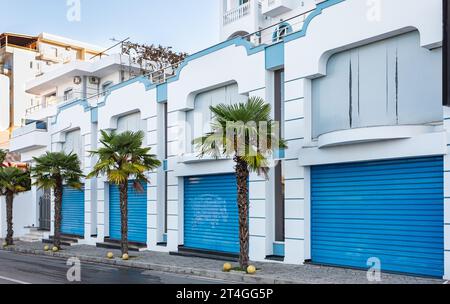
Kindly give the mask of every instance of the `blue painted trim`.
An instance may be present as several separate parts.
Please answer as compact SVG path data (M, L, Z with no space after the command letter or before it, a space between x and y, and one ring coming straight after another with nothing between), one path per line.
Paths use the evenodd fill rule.
M187 66L189 62L233 45L237 47L244 46L246 49L248 56L256 54L270 47L270 46L263 44L255 47L252 43L241 37L236 37L236 38L228 40L210 47L187 57L180 65L176 71L175 76L168 79L164 84L166 85L179 80L182 69ZM346 0L329 0L317 5L316 9L308 16L303 26L302 30L286 35L283 40L283 44L305 36L310 22L317 16L321 14L323 10ZM108 96L114 91L137 82L144 84L146 91L153 89L163 84L153 84L146 76L138 76L140 77L133 78L121 83L111 86L105 94L105 99L96 107L103 107L106 103ZM58 111L52 124L56 123L59 113L72 105L81 104L85 107L85 112L89 111L90 107L86 99L78 100L62 106Z
M167 173L168 169L168 160L166 159L164 160L163 161L163 171L166 171Z
M273 154L274 159L284 159L286 156L286 149L282 148L280 149L276 149Z
M91 123L97 123L98 121L98 108L96 107L94 108L92 108L91 111Z
M266 48L265 51L265 64L266 70L270 70L272 71L280 69L284 67L285 57L284 42L280 42Z
M76 99L74 100L66 103L60 104L62 105L57 106L57 112L54 118L51 123L53 125L57 123L57 121L59 114L63 111L75 106L81 105L83 108L84 112L86 112L90 111L91 108L87 100L85 99Z
M162 83L164 84L157 85L156 89L157 91L157 102L159 103L163 103L167 102L168 98L168 87L167 83Z
M283 243L274 243L273 246L273 255L283 257L285 256L285 244Z
M332 6L340 3L346 1L344 0L329 0L322 3L318 4L315 10L309 14L307 18L304 23L302 30L290 34L285 37L284 40L286 43L297 39L306 36L306 33L310 24L313 19L321 14L323 10Z

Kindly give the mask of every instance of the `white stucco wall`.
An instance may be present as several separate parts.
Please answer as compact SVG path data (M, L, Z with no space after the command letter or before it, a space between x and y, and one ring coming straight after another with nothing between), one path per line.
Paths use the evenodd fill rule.
M24 236L29 231L24 227L31 226L34 222L34 218L32 210L35 210L32 205L35 202L32 198L32 193L33 192L29 191L15 196L13 204L13 223L14 237L17 238ZM0 238L6 237L7 226L6 219L6 205L5 198L1 196L0 201Z

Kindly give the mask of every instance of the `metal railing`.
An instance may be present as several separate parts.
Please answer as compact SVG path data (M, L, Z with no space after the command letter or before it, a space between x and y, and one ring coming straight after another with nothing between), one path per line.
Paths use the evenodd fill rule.
M61 103L68 102L84 98L84 95L80 92L73 92L64 96L57 96L43 97L41 101L36 105L34 105L26 109L26 115L29 115L38 111Z
M47 130L47 123L43 121L36 121L26 124L20 128L16 129L13 131L12 136L14 138L28 134L37 131L42 132L46 132Z
M315 7L301 14L292 17L262 29L258 31L245 36L242 38L251 42L255 47L261 45L270 45L281 41L288 35L292 33L302 31L309 14L315 10Z
M233 9L226 12L225 13L223 17L223 25L226 25L234 22L240 19L249 14L250 14L251 10L251 5L252 1L248 1L247 3L241 5L236 8Z

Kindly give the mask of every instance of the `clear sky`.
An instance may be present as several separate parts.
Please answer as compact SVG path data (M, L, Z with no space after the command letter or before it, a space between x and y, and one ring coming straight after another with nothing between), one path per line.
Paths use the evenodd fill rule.
M108 47L112 45L110 38L122 39L130 37L132 42L161 44L165 46L173 46L174 50L192 53L208 47L219 41L219 1L215 0L55 0L0 0L2 11L0 15L0 32L9 32L36 35L42 32L46 32L101 46ZM80 3L80 21L71 21L67 18L68 12L72 13L77 1ZM78 15L68 14L73 17Z

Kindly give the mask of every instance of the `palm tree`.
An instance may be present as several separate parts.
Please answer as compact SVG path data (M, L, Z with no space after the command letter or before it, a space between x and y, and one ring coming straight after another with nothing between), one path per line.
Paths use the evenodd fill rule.
M13 167L8 167L4 168L0 167L0 196L5 196L6 198L7 229L7 236L5 241L8 246L13 245L13 206L14 196L22 192L30 191L31 183L30 174L29 170L23 170Z
M61 233L62 211L62 205L63 185L66 184L70 187L77 189L82 189L82 184L80 180L83 176L79 159L77 155L73 153L67 154L64 152L48 152L40 157L34 157L35 166L32 169L32 178L35 179L35 184L41 189L49 190L53 189L55 201L54 202L54 246L60 249L61 245Z
M1 167L6 158L7 154L7 152L1 149L0 150L0 167Z
M102 130L100 142L103 146L96 151L91 151L91 156L98 156L98 161L93 170L88 176L88 178L97 177L101 175L105 175L110 183L118 185L120 193L121 227L121 246L122 254L128 254L128 181L134 178L134 188L138 191L143 191L141 182L149 182L144 173L160 167L161 163L154 154L150 154L151 148L143 148L144 133L142 131L136 132L129 131L119 134L112 132L109 134Z
M287 148L285 141L280 138L278 124L270 118L271 114L271 106L262 99L257 97L250 97L247 102L231 105L223 104L209 107L214 116L211 126L212 131L193 141L196 148L200 153L200 157L207 155L217 158L221 156L233 157L237 181L240 242L240 253L239 262L242 269L246 269L249 262L249 222L248 217L249 207L248 184L249 172L256 172L267 176L270 164L269 159L275 149Z

